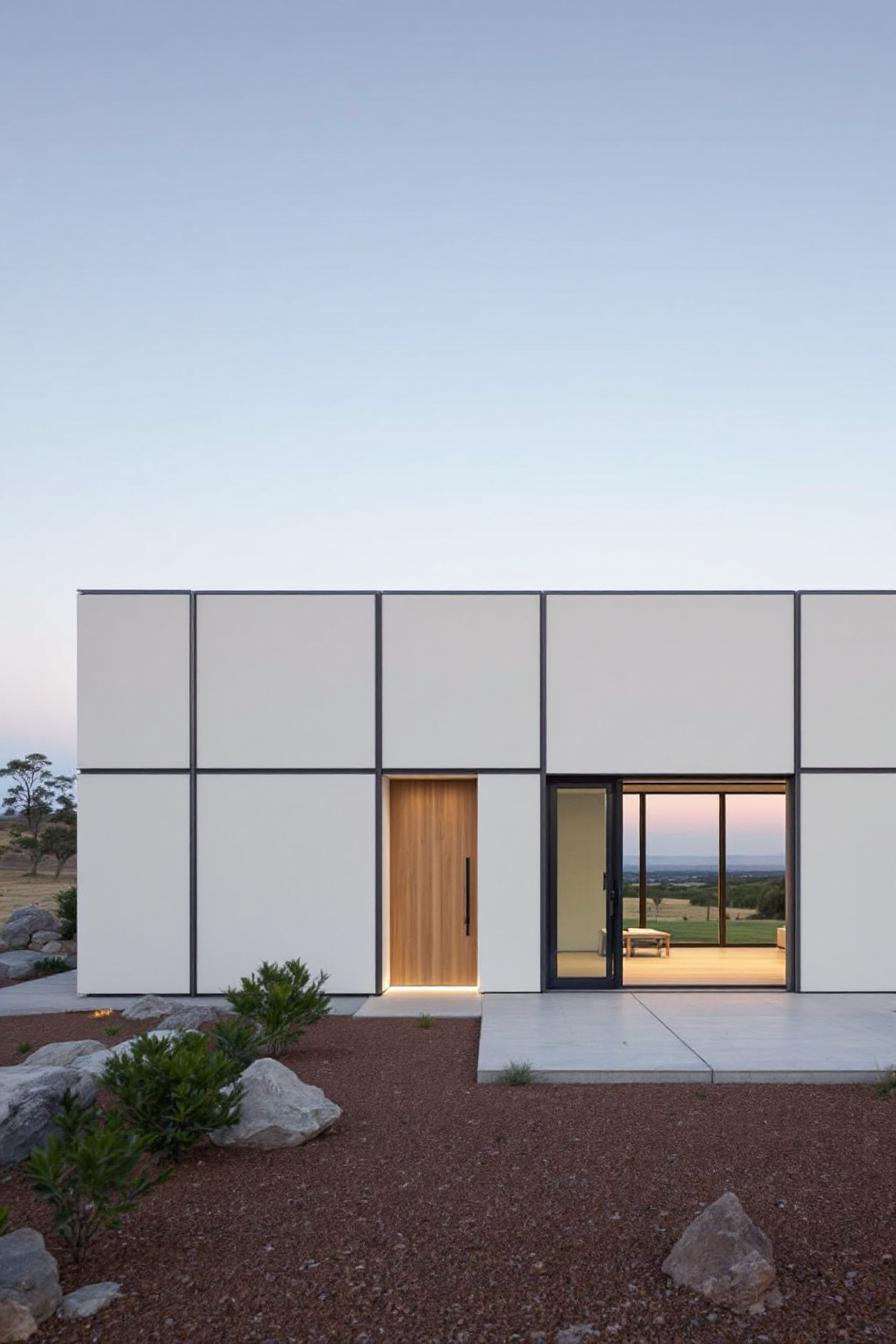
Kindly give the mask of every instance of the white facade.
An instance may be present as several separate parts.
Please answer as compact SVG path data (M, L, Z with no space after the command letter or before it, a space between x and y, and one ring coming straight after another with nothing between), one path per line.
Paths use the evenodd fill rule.
M295 956L329 972L332 993L372 993L389 984L389 775L473 773L478 779L478 981L486 991L537 991L545 985L546 784L555 777L770 777L791 781L794 827L791 987L806 990L894 990L896 897L889 845L896 791L896 594L534 593L102 593L79 596L80 992L218 992L262 961Z

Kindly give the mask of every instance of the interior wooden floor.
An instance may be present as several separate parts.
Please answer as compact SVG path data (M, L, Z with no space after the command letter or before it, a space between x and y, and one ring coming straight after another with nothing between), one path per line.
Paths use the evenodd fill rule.
M721 986L784 986L786 979L786 959L784 951L774 947L691 947L673 946L670 956L657 956L652 952L639 950L634 957L624 957L622 963L622 981L624 987ZM558 953L558 969L560 976L579 977L602 977L606 974L605 959L595 954L580 952Z

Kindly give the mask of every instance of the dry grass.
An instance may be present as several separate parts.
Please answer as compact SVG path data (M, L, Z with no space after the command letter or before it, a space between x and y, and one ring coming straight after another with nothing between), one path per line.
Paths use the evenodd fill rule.
M33 878L24 874L27 866L26 856L7 852L0 855L0 922L5 921L16 908L31 905L56 911L56 893L76 883L76 859L71 859L65 864L59 877L53 876L52 872L41 871ZM12 822L4 817L0 822L0 850L9 843L9 830ZM52 869L55 865L45 860L43 869Z

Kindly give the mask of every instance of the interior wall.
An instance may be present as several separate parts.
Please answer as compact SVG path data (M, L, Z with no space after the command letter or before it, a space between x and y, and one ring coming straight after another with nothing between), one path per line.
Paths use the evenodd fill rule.
M557 794L557 952L597 950L601 931L606 922L605 895L601 880L606 875L606 796L603 790L563 790Z
M537 992L541 986L541 868L540 851L541 817L540 777L536 775L482 775L478 778L478 932L479 984L483 992Z
M186 775L100 775L81 775L79 782L78 863L78 990L79 994L156 993L189 993L189 783Z
M804 774L801 783L800 892L800 988L805 991L892 991L894 987L894 948L896 944L896 881L891 840L896 809L896 774ZM882 1068L892 1062L881 1060Z

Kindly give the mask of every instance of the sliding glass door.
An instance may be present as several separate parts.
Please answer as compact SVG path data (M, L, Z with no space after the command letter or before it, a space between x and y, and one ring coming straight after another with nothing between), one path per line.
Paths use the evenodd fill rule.
M617 984L620 874L621 788L616 781L558 781L549 785L551 826L551 885L549 983L553 988L608 987Z

